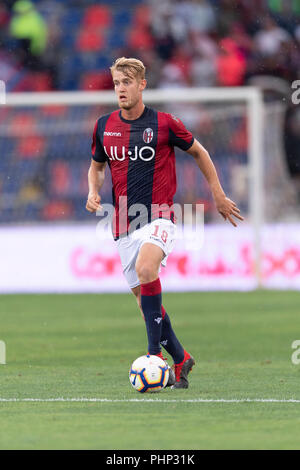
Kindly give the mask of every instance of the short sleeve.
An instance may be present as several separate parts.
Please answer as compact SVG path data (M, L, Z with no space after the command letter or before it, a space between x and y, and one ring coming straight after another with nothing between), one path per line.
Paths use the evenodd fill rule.
M107 160L107 156L104 150L103 146L99 137L98 128L98 124L99 120L98 120L95 125L93 134L91 150L92 150L92 158L97 162L104 162Z
M167 114L168 123L169 127L169 144L173 146L179 147L180 149L185 151L189 149L192 145L194 141L194 138L191 132L187 130L182 121L175 116L171 114Z

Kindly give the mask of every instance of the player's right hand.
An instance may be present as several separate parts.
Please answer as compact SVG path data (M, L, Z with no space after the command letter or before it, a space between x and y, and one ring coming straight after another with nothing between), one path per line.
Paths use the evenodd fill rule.
M86 209L90 212L93 213L97 211L97 210L101 210L103 209L101 205L100 204L101 198L99 194L95 193L89 193L86 205Z

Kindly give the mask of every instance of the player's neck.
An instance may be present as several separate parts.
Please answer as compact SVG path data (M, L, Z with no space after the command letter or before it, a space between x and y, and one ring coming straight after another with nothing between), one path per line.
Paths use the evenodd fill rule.
M143 102L139 102L141 103L137 103L137 105L130 109L121 109L121 114L124 119L129 120L135 120L139 118L143 113L145 108L145 106Z

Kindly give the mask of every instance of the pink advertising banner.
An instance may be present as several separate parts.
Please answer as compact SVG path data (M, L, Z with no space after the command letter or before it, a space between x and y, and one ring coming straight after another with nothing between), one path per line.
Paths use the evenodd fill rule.
M0 228L0 293L21 292L128 292L129 288L124 278L118 252L115 243L111 237L105 238L98 234L95 226L68 225L64 226L42 226L10 227ZM185 237L177 240L174 250L168 259L166 268L162 268L160 275L164 291L219 290L250 290L258 287L254 266L253 232L250 226L234 228L230 226L215 226L207 225L202 237L196 238L190 229L186 228ZM264 227L262 234L262 286L266 288L279 289L300 289L300 225L272 225Z

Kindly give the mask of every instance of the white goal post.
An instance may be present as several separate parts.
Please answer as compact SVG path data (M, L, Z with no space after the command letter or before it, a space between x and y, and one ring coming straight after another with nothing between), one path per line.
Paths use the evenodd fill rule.
M247 138L248 142L248 165L247 169L249 182L249 214L254 237L254 254L257 285L260 287L262 283L261 271L261 231L263 224L264 201L263 184L263 161L264 109L262 93L257 87L240 87L232 88L215 87L211 88L189 88L145 90L143 94L145 104L190 103L221 103L226 106L226 103L246 103ZM31 93L6 93L6 107L24 107L48 105L113 105L117 103L114 91L76 91L74 92L53 92Z

